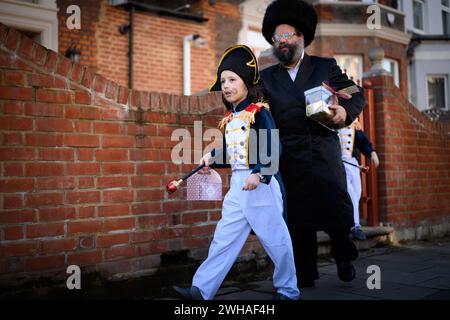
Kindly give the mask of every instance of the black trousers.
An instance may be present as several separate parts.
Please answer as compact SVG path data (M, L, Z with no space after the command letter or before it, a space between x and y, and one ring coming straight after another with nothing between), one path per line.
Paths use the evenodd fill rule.
M319 279L317 264L318 252L317 234L316 229L299 226L297 222L296 224L288 225L293 245L294 256L298 281L307 281ZM330 236L331 246L331 256L337 261L354 261L358 256L358 250L352 241L349 236L350 231L345 228L341 228L337 229L331 229L323 230Z

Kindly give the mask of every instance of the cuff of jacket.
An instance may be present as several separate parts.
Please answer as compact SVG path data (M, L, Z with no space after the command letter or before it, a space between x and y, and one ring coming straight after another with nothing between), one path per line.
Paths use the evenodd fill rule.
M259 181L266 184L269 184L272 177L272 175L262 175L263 178ZM251 174L261 173L261 167L260 165L256 165L252 170Z

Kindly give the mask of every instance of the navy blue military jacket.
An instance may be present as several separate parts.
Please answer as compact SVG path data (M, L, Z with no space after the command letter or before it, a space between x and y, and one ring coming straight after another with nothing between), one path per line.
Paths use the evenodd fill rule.
M358 158L360 154L361 153L369 159L371 159L371 154L374 150L372 145L369 139L365 133L361 130L355 130L355 139L353 152L352 156L356 158Z
M243 137L248 136L249 142L245 138L240 141L241 148L245 149L245 154L240 156L246 159L245 164L240 166L235 164L237 168L244 169L251 169L253 173L260 173L263 167L268 167L275 164L272 161L276 161L276 170L273 175L278 172L278 166L281 149L281 145L279 141L278 134L271 131L276 129L275 124L269 111L263 107L259 107L251 103L246 99L225 116L232 116L246 110L251 109L255 111L254 118L254 122L236 129L244 131ZM230 145L227 141L225 133L223 140L223 148L219 150L214 149L211 153L214 158L211 168L220 168L231 167L234 159L230 158ZM264 174L264 183L269 184L272 174ZM278 153L272 153L272 145L278 147ZM252 134L246 135L245 131L249 129L254 130ZM260 135L260 130L265 129L264 135ZM260 157L263 153L263 159ZM225 131L228 130L226 126ZM269 162L268 159L272 160Z
M249 141L244 140L238 141L237 146L245 149L244 153L234 152L243 156L247 160L240 162L238 161L233 163L233 159L230 160L230 155L229 149L233 153L233 146L230 146L231 142L226 139L227 134L224 135L222 149L214 149L210 152L213 158L213 163L209 166L212 168L228 168L233 166L238 169L251 169L253 173L264 173L263 168L271 167L275 172L272 174L263 174L264 178L263 183L269 184L273 175L280 187L283 201L283 217L287 222L287 206L285 188L279 170L279 163L281 151L281 145L278 133L271 130L276 130L275 124L270 112L263 107L256 106L245 99L229 113L225 117L236 115L245 110L254 110L254 122L249 121L247 126L239 126L232 130L242 131L244 132L250 128L254 130L254 135L248 135ZM260 135L260 130L265 130L265 135ZM225 132L229 130L229 126L225 126ZM264 160L259 156L263 154ZM251 161L252 157L256 161ZM273 150L272 146L277 148ZM249 156L253 153L253 157Z

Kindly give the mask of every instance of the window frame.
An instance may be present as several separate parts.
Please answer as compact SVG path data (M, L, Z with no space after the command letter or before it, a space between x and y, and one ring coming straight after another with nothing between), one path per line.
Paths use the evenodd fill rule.
M445 6L441 0L441 13L443 17L443 13L446 12L448 16L448 20L447 22L449 25L449 30L448 34L446 31L448 31L444 29L444 22L442 18L442 25L443 35L450 35L450 1L448 5L449 6Z
M392 75L394 81L394 85L396 85L399 89L400 87L400 62L392 58L386 57L382 59L382 65L386 62L392 63L393 62L396 67L395 71L393 72L386 69L384 69Z
M56 52L59 52L58 41L58 31L59 23L57 14L58 10L55 0L41 0L37 3L28 2L16 0L9 0L2 2L3 6L0 15L0 20L2 23L19 31L31 32L37 34L35 40L43 46Z
M425 0L412 0L412 25L413 31L420 34L424 34L425 32L426 20L426 4ZM422 29L420 29L416 28L415 23L415 19L414 4L416 3L420 3L422 6L422 11L421 9L422 17Z
M352 80L356 83L357 83L357 80L362 81L363 76L364 64L364 60L362 55L356 54L336 53L338 54L334 54L333 56L339 66L342 70L343 73L344 71L343 67L339 64L339 62L338 58L341 57L345 58L343 57L357 58L360 63L358 66L358 78L360 79L356 79ZM350 76L351 75L347 74L349 77L350 79ZM362 85L361 82L359 85Z
M425 110L431 110L430 106L429 105L429 92L428 79L431 78L443 78L444 80L444 101L445 105L444 108L437 108L432 110L437 110L446 111L450 109L448 101L448 74L426 74L425 78L426 86L426 101L427 109Z

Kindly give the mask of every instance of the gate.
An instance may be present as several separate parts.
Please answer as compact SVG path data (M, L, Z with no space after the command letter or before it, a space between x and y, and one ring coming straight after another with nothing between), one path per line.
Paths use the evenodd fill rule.
M360 209L361 220L366 222L367 226L379 226L378 195L377 171L371 166L368 173L362 175L362 193L360 203ZM375 150L377 150L376 146L375 121L374 99L374 95L370 80L364 80L363 85L365 92L366 105L359 119L363 130L370 140ZM361 156L361 165L367 166L371 161Z

